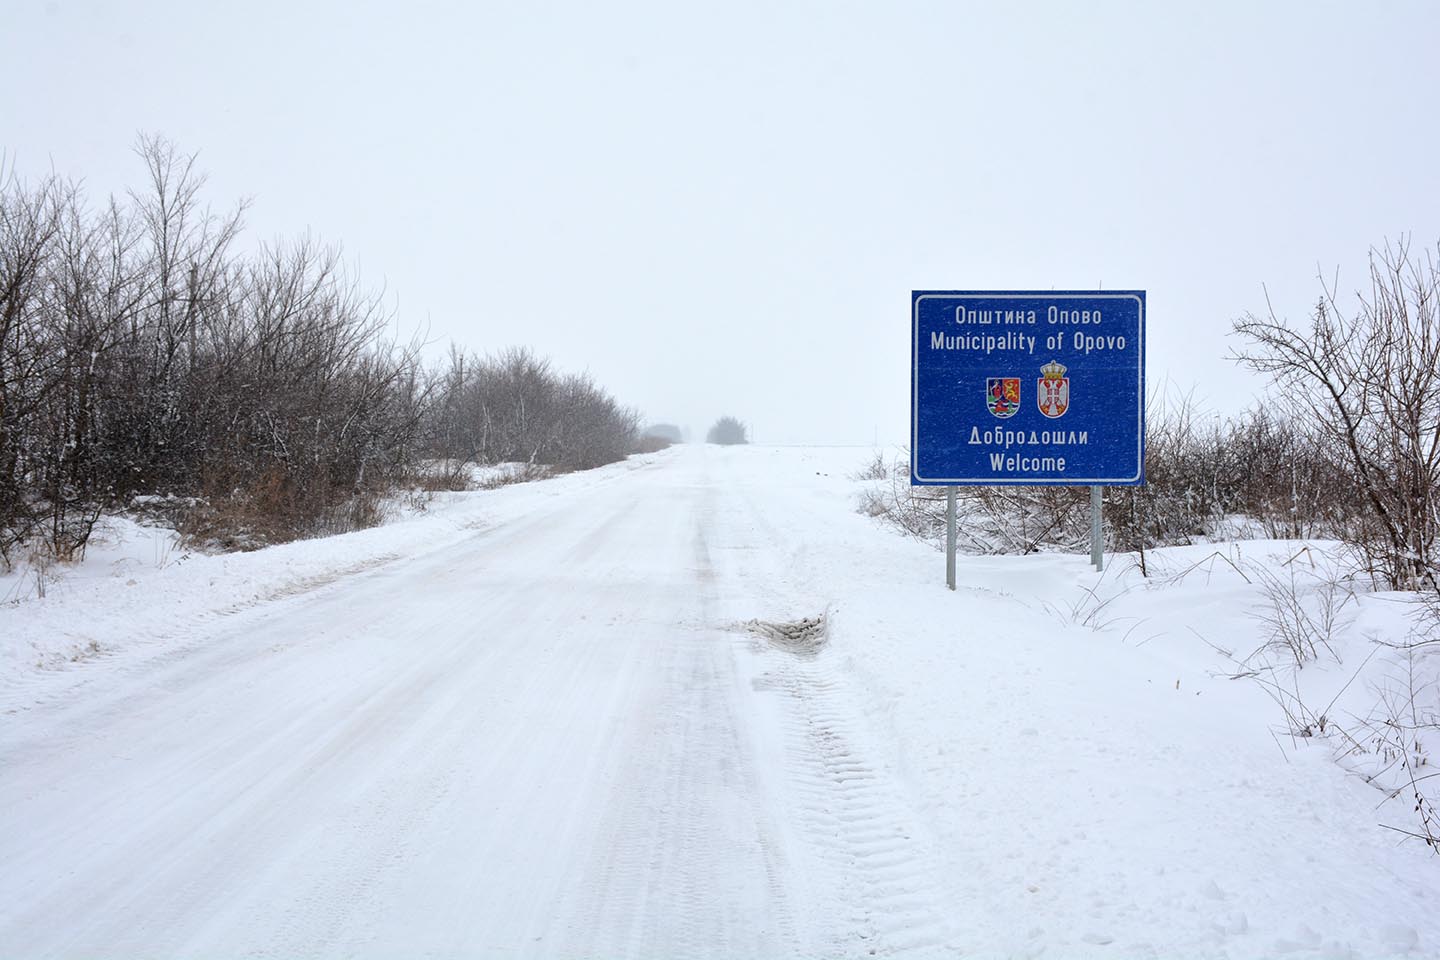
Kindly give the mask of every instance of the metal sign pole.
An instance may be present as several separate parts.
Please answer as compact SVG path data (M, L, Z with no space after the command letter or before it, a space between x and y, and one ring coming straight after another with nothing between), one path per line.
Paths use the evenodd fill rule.
M956 487L950 485L947 489L947 506L946 510L947 524L946 557L947 586L952 591L956 589L956 543L957 539L956 530Z
M1097 572L1103 571L1103 548L1102 509L1103 487L1099 485L1092 485L1091 490L1091 561Z

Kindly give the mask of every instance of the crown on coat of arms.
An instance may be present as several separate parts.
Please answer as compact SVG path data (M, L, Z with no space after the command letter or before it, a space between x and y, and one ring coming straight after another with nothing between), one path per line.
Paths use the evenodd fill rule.
M1039 368L1045 380L1058 380L1064 378L1067 368L1053 360Z

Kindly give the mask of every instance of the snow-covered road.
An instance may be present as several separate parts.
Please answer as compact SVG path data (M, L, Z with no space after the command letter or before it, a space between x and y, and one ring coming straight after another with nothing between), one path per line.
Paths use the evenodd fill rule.
M702 461L641 471L459 542L450 550L350 577L302 601L215 622L210 640L137 682L132 677L24 723L32 737L5 738L3 953L15 956L305 954L686 953L702 947L739 954L790 942L802 935L773 844L774 796L759 780L745 687L735 669L737 638L718 626L717 579L708 555L716 493Z
M752 615L714 555L762 524L702 453L664 461L567 496L417 560L392 562L293 598L195 624L205 639L137 670L92 679L80 697L38 707L7 720L4 747L0 952L8 956L467 955L659 956L826 952L835 936L824 875L795 871L796 818L819 829L819 817L796 807L777 741L781 727L740 663L757 640L736 622ZM864 762L819 742L814 780L837 763L836 791L856 808L848 841L898 859L905 852L870 823L883 814L883 790L852 798ZM763 537L743 547L765 555ZM824 809L823 789L808 806Z
M0 705L0 957L552 956L556 957L982 955L1146 956L1377 955L1439 949L1432 861L1412 847L1397 851L1374 824L1365 790L1322 759L1286 769L1254 711L1255 693L1091 631L1056 628L1049 614L1010 595L1018 584L1084 576L1076 557L975 561L959 595L940 589L940 558L852 513L840 469L857 467L863 452L689 449L512 493L521 510L477 511L447 540L382 551L360 535L352 562L252 602L170 612L172 642L33 678ZM821 617L825 623L793 643L759 625Z

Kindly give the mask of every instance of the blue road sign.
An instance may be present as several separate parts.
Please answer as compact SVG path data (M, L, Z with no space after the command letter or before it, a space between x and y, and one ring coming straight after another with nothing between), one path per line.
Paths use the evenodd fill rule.
M912 407L911 472L913 485L1135 485L1144 484L1144 291L913 291L912 296Z

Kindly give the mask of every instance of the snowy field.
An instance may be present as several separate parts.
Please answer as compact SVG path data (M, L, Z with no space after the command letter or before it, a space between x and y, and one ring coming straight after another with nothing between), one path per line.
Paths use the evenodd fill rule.
M1333 596L1332 652L1295 673L1264 643L1275 583L1288 584L1313 614L1333 580L1335 544L1248 542L1154 551L1144 579L1130 557L1098 576L1081 556L960 558L958 591L943 589L944 556L855 512L866 448L687 447L549 480L438 498L423 512L379 529L230 556L187 555L162 531L118 521L82 567L38 590L21 575L5 580L0 624L0 957L610 956L1357 957L1440 957L1440 857L1382 825L1415 827L1394 757L1357 737L1404 670L1429 683L1416 709L1435 711L1435 661L1375 646L1374 639L1404 640L1407 609L1395 595ZM1285 711L1328 721L1306 739Z

